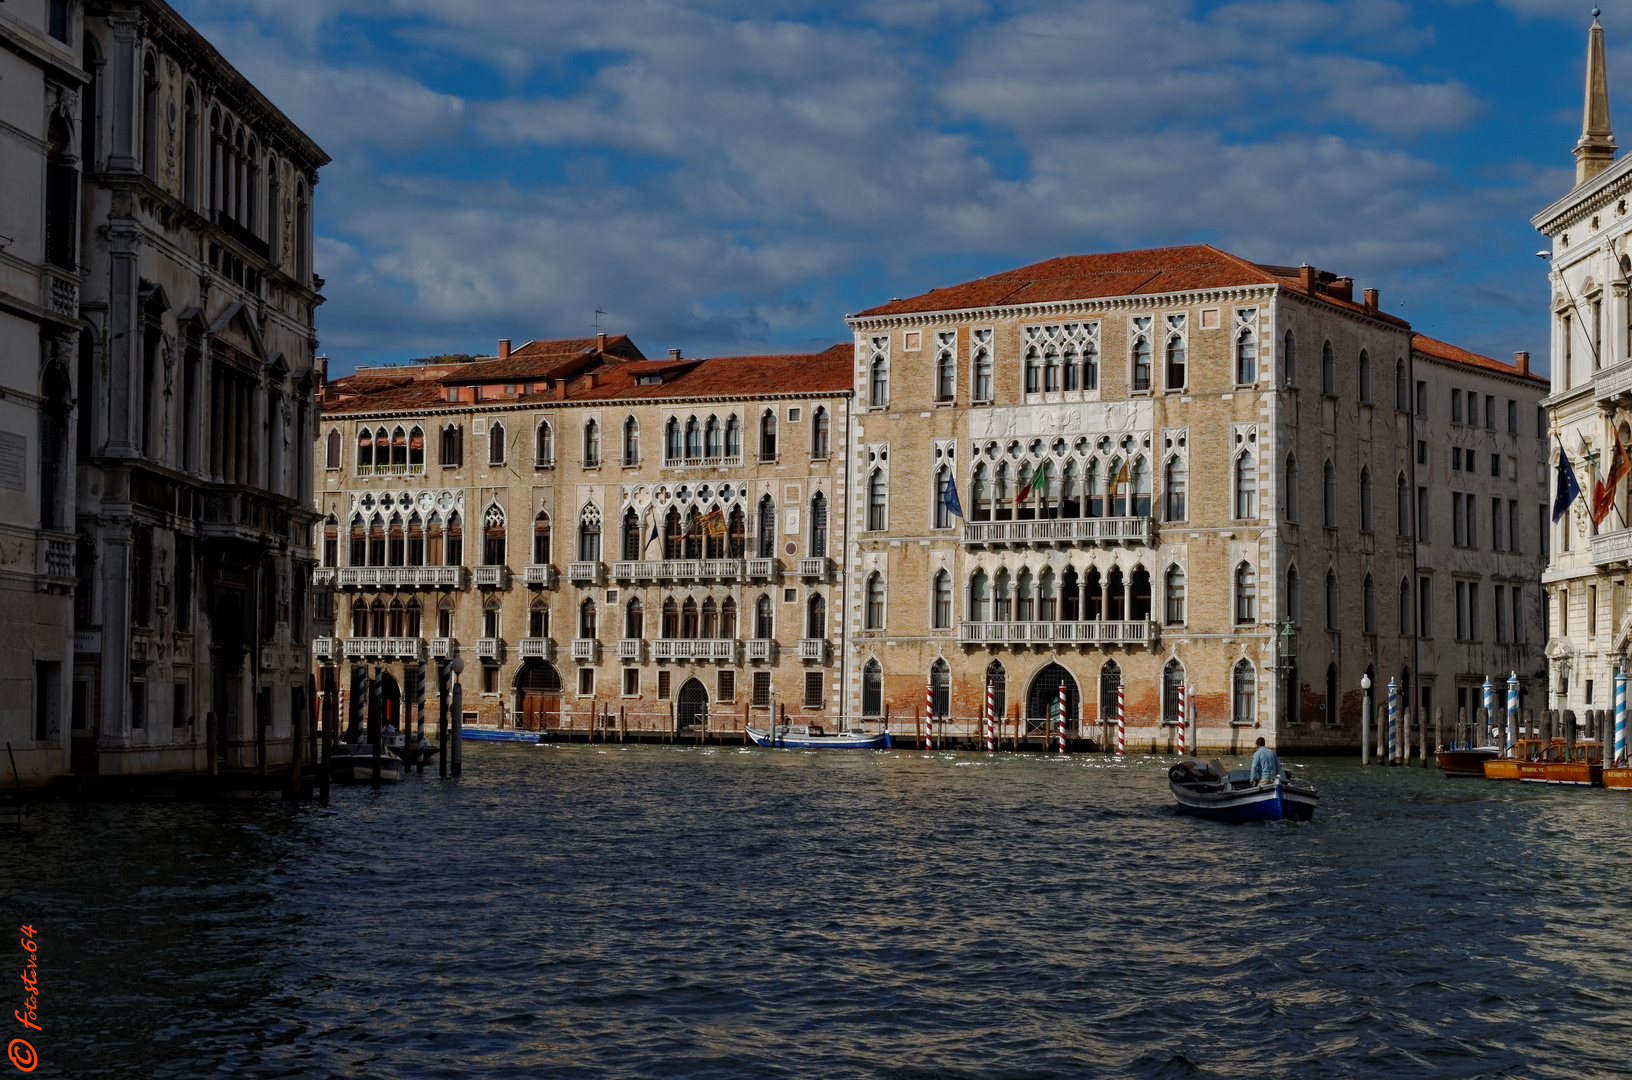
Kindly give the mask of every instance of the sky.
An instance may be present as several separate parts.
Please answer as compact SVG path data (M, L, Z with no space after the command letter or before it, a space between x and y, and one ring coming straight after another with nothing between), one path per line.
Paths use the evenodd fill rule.
M846 313L1058 255L1206 242L1257 262L1316 265L1381 290L1383 306L1424 332L1505 360L1523 348L1545 369L1547 283L1530 217L1571 187L1591 4L1553 0L1247 0L1243 2L896 0L170 0L251 81L332 156L316 190L315 271L327 280L317 330L332 373L445 352L493 353L497 342L626 332L648 356L813 351L847 339ZM1613 116L1626 116L1621 142L1632 146L1632 0L1604 0Z

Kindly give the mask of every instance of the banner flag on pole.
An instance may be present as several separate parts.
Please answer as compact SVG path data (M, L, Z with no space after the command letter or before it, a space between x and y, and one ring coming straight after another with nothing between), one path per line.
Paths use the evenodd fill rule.
M1557 467L1555 497L1552 509L1552 520L1555 524L1562 518L1576 498L1580 497L1581 491L1560 439L1559 444L1560 451Z
M956 517L963 518L964 514L955 484L955 476L949 475L943 502L949 512Z

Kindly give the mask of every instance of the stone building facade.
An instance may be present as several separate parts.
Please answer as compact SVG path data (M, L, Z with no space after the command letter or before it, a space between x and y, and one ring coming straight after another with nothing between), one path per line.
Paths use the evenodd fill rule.
M1204 246L1064 258L886 304L854 316L856 424L848 472L851 491L845 710L859 716L920 716L927 700L959 730L973 731L991 683L1007 731L1038 731L1064 683L1069 717L1082 735L1108 744L1120 685L1130 747L1171 748L1181 685L1187 688L1202 750L1242 750L1262 734L1270 744L1311 750L1358 742L1362 676L1403 679L1411 701L1424 660L1409 587L1420 570L1411 500L1393 498L1398 479L1413 474L1412 408L1390 385L1419 363L1469 366L1443 349L1414 350L1410 326L1380 309L1374 290L1356 301L1351 280L1309 267L1260 266ZM942 509L947 483L955 482L962 519Z
M367 369L327 384L314 473L320 524L317 548L318 662L325 682L349 693L352 668L383 672L390 714L399 716L421 664L462 655L465 708L472 723L530 728L585 727L598 715L638 732L734 728L774 707L810 717L838 714L843 698L838 672L845 516L841 461L849 432L851 349L847 344L819 354L648 361L625 336L534 342L465 363Z

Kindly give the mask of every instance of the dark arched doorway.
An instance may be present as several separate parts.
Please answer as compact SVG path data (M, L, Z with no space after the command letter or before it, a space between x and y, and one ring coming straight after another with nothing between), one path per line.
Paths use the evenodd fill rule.
M1099 719L1102 724L1110 724L1115 722L1117 709L1117 691L1123 681L1119 665L1113 660L1108 660L1101 669Z
M516 683L520 696L520 709L521 726L524 730L537 731L558 726L562 685L559 674L550 663L539 660L533 660L524 665L518 674Z
M692 678L681 687L677 701L677 726L682 730L695 727L699 728L704 725L708 706L708 695L706 689L698 679Z
M1076 681L1064 667L1056 663L1051 663L1040 671L1033 679L1027 698L1028 728L1033 730L1046 729L1054 714L1062 684L1066 692L1066 717L1068 724L1080 716L1080 692Z
M400 731L403 727L401 714L402 706L402 696L398 682L390 672L383 672L381 676L381 700L382 708L381 719L382 727L389 725Z

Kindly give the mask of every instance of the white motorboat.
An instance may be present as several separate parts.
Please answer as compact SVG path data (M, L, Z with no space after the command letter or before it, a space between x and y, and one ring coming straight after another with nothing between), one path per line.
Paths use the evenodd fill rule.
M881 749L890 746L888 734L883 732L867 732L859 729L841 730L830 730L820 725L808 724L776 724L770 729L757 729L750 725L746 729L747 736L756 745L795 749Z

